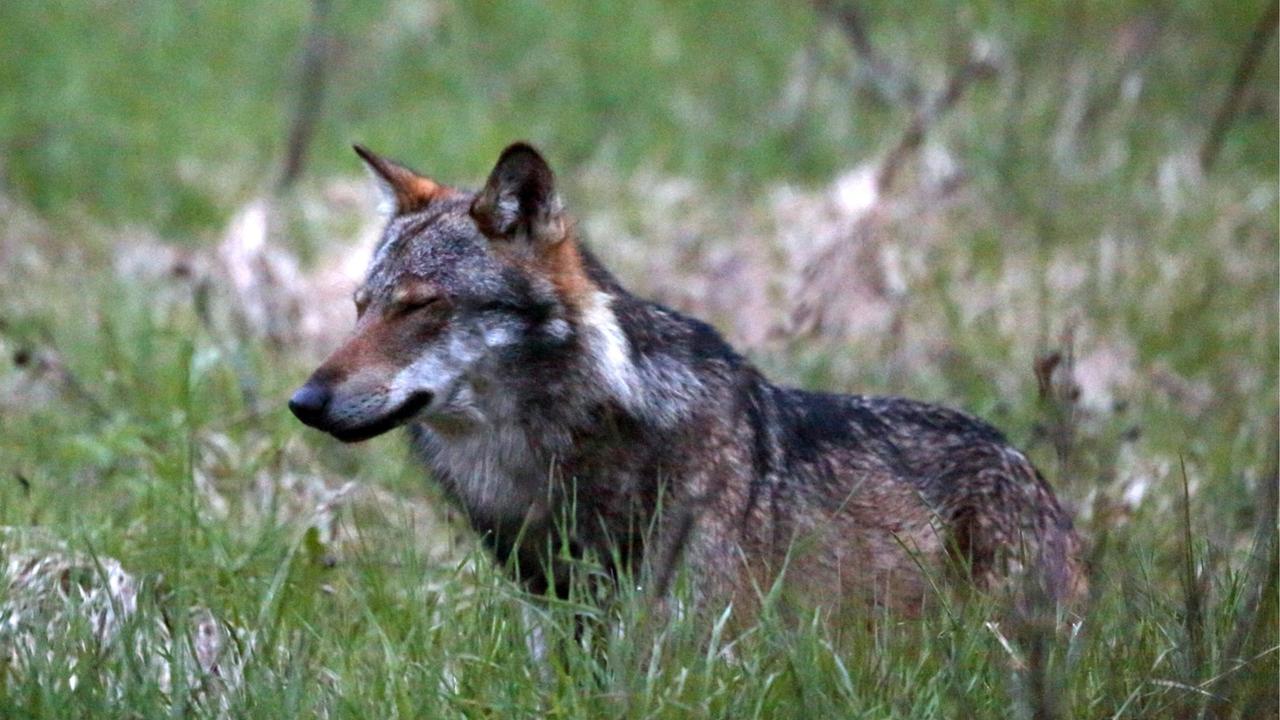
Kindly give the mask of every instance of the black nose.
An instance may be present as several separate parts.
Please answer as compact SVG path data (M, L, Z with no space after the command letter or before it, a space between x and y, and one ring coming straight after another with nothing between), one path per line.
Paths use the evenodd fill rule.
M288 404L290 409L298 419L309 425L315 425L322 417L330 399L330 393L327 387L313 383L307 383L297 390L290 399Z

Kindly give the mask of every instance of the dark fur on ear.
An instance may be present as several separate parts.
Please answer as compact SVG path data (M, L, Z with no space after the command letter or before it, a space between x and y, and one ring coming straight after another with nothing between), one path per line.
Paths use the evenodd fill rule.
M435 182L396 162L380 156L361 145L355 144L353 148L370 170L377 181L385 204L389 213L395 215L413 212L423 209L436 198L448 192L448 188Z
M484 187L471 205L471 214L484 234L493 239L513 240L522 238L535 243L555 243L566 237L562 205L555 189L554 173L539 152L527 143L517 142L507 147L501 154Z

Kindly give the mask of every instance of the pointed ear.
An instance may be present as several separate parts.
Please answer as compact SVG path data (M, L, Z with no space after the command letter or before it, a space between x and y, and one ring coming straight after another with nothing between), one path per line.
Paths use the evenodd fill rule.
M400 164L376 154L358 143L352 147L364 162L377 182L382 196L384 210L391 215L403 214L423 209L434 199L447 192L447 188L427 178Z
M563 208L555 189L554 174L542 156L529 144L518 142L507 147L501 154L484 187L472 203L471 214L484 234L492 239L512 240L520 238L539 243L555 243L566 237Z

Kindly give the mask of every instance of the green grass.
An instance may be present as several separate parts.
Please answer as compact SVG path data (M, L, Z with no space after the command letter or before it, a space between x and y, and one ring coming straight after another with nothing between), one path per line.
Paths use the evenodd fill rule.
M971 409L998 424L1044 468L1091 544L1093 598L1078 629L977 599L912 620L876 614L835 625L769 613L731 638L711 619L652 623L647 598L625 589L613 603L545 602L523 594L478 551L396 436L348 448L299 427L282 402L313 365L309 351L224 321L233 294L197 281L233 210L271 185L278 172L309 4L29 3L0 7L0 491L0 556L12 581L33 557L59 561L33 585L1 585L0 616L0 717L893 717L1274 717L1280 666L1273 503L1277 444L1277 61L1271 46L1211 175L1188 170L1261 4L1239 3L1207 13L1195 3L862 4L876 49L928 91L939 86L974 37L992 43L1000 75L976 85L928 135L964 166L961 196L888 221L883 231L909 254L902 337L811 336L751 349L775 378L812 387L907 394ZM693 279L710 264L681 254L744 247L779 230L767 196L783 182L809 192L892 146L911 113L879 93L840 35L801 3L595 3L510 3L334 4L336 58L306 180L277 201L293 224L272 238L315 258L352 233L354 219L316 216L314 207L335 205L328 182L356 174L347 144L356 139L454 182L477 182L502 144L521 136L545 145L580 216L609 218L633 236L590 238L631 285L667 292L635 255L672 257L671 276ZM1130 368L1107 407L1072 409L1040 398L1031 364L1071 327L1081 354L1118 348ZM192 254L196 276L122 271L121 255L132 247ZM693 181L696 207L671 210L625 180L633 175ZM217 677L201 671L197 651L201 611L216 618L226 639ZM137 583L137 611L127 613L98 591L115 559ZM579 613L607 619L591 643L573 641ZM107 608L128 618L106 639L90 619ZM550 658L534 659L526 641L536 626L550 638ZM363 493L322 508L348 479ZM913 162L899 196L920 193ZM1062 456L1054 436L1068 430L1074 441ZM1129 57L1123 43L1153 31Z

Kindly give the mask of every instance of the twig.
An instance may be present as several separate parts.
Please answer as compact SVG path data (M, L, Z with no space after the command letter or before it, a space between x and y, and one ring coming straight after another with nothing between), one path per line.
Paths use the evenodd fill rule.
M1074 473L1073 461L1078 435L1077 413L1081 390L1075 378L1075 323L1070 323L1063 331L1059 341L1060 349L1038 356L1032 366L1037 380L1039 401L1045 413L1045 422L1043 429L1054 448L1058 463L1058 469L1060 477L1072 477Z
M969 59L953 73L943 90L930 100L920 103L914 108L911 122L895 146L881 161L875 172L875 194L877 199L890 190L901 168L920 148L927 133L942 116L951 109L973 82L994 75L997 66L977 51L971 51ZM833 268L840 268L840 256L852 247L857 252L873 252L870 240L884 223L884 212L872 211L858 218L848 235L833 240L806 263L801 272L804 287L821 286L819 278L832 276ZM824 323L824 299L801 297L777 331L777 335L794 338L819 333ZM861 27L853 10L838 10L827 0L814 0L818 9L831 8L829 12L843 12L851 16L855 27Z
M36 350L21 349L14 353L13 361L16 366L31 369L35 374L52 376L64 395L85 407L98 421L110 418L112 414L105 405L66 364L56 347L53 337L46 329L40 334L44 347Z
M813 5L818 12L833 21L848 41L855 53L867 66L877 91L889 101L905 103L914 106L919 100L920 92L913 79L899 71L876 51L870 40L861 11L852 3L840 3L833 0L814 0Z
M276 189L282 191L292 185L301 174L319 113L324 90L329 42L327 27L332 0L313 0L311 25L305 45L301 64L300 93L288 136L283 172Z
M1280 12L1280 0L1274 0L1260 18L1236 68L1230 87L1220 106L1200 154L1200 165L1203 172L1209 172L1218 157L1224 137L1238 112L1246 88L1266 47L1275 33Z
M942 92L930 102L921 105L915 112L911 122L897 144L882 161L876 177L877 192L883 194L890 190L903 164L919 149L928 131L960 98L973 81L990 77L997 70L991 62L983 58L971 56L951 77Z

